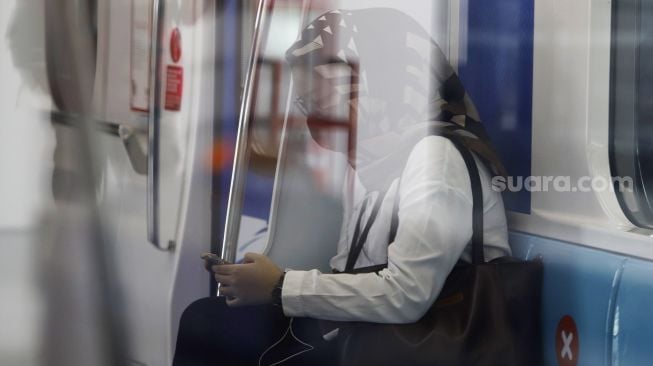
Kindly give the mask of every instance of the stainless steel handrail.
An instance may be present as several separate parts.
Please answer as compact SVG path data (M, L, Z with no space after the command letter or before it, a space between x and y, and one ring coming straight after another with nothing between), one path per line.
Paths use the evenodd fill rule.
M148 126L148 164L147 187L147 221L148 239L157 249L166 250L170 249L168 245L164 246L160 245L159 230L159 172L160 128L161 82L160 78L161 70L161 64L160 60L161 52L161 42L163 31L163 21L165 5L165 0L153 0L152 5L152 39L150 53L150 102Z
M261 32L270 0L260 0L257 12L252 49L244 89L244 97L241 104L235 154L227 209L221 255L222 258L230 262L235 262L237 250L237 242L239 233L245 183L249 158L248 153L249 128L255 76L262 40Z

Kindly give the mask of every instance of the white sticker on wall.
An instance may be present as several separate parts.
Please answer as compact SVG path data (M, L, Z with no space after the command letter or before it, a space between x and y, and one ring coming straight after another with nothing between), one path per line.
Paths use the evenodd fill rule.
M135 111L149 112L150 96L150 80L152 32L152 0L132 0L131 44L131 109Z

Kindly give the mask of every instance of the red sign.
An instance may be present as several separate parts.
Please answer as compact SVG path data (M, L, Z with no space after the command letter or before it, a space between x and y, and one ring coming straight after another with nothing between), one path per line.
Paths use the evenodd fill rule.
M170 51L172 60L175 64L179 62L182 56L182 42L181 33L179 29L175 28L172 32L170 39Z
M183 68L178 66L169 65L167 68L166 86L165 101L165 109L171 111L179 111L181 108L182 99L183 95Z
M570 315L565 315L559 322L557 327L555 336L556 338L556 355L559 366L575 366L578 364L579 354L579 334L574 320Z

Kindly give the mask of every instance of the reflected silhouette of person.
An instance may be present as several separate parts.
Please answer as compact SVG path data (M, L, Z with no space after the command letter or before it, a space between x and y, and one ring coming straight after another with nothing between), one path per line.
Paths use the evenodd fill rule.
M487 260L510 254L504 208L500 193L491 190L492 175L503 173L503 167L492 146L469 96L441 50L424 29L411 17L396 10L379 8L353 11L337 10L320 15L303 30L299 40L285 53L293 73L297 109L306 115L306 123L313 138L324 147L347 155L350 166L348 180L343 191L344 218L336 256L329 261L334 273L322 273L317 270L284 272L266 256L249 253L242 264L215 266L211 268L225 298L202 299L191 305L182 317L174 365L276 364L337 364L338 322L411 323L419 320L435 301L449 273L459 260L471 262L472 195L468 172L462 156L443 134L454 136L475 155L483 188L485 255ZM327 136L336 128L348 130L347 143L338 142ZM319 320L335 321L328 328Z

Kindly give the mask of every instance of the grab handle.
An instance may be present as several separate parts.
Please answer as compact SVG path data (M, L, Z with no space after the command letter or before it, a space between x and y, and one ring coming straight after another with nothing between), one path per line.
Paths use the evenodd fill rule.
M148 241L158 249L163 250L168 250L172 247L167 244L163 245L160 243L159 232L159 183L160 163L159 159L160 145L160 122L161 84L160 75L161 65L160 61L161 49L161 42L163 30L164 0L152 0L152 39L150 51L150 109L148 121L148 156L147 167L148 171L147 178L147 219Z

